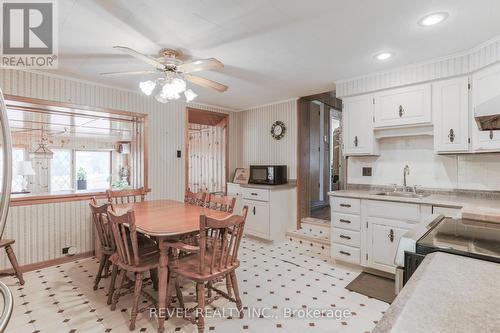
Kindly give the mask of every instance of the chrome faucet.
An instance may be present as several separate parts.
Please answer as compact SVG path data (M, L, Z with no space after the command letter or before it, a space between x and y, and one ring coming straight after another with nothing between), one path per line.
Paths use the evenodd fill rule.
M407 181L406 176L410 174L410 169L408 165L405 165L403 172L403 178L404 176L403 183L403 191L406 192L408 191Z

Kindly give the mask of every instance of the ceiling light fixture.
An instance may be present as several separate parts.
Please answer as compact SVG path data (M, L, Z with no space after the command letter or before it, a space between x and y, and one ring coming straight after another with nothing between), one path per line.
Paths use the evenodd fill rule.
M192 89L187 89L187 84L183 77L180 75L168 73L165 77L158 78L155 82L150 80L141 82L140 81L139 86L141 90L145 95L150 96L156 91L154 96L158 102L165 103L171 100L176 100L180 98L182 93L185 96L186 102L190 102L195 99L198 95L191 90Z
M386 60L392 57L393 55L392 53L388 52L379 52L381 53L377 53L375 56L374 55L375 59L382 61Z
M449 15L447 12L436 12L438 13L433 13L425 16L421 19L418 22L418 24L425 27L428 26L432 26L441 23L447 19Z

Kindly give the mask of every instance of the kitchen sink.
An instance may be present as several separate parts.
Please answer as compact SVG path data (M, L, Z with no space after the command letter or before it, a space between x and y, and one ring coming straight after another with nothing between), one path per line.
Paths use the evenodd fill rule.
M417 194L413 192L397 192L393 191L391 192L386 192L376 193L376 195L383 196L403 197L406 198L423 198L429 196L429 194Z

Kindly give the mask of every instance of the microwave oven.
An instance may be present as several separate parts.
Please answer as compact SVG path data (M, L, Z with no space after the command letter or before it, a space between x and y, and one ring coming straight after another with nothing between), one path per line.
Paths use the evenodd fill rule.
M249 183L256 184L274 185L287 184L287 165L250 165L250 174Z

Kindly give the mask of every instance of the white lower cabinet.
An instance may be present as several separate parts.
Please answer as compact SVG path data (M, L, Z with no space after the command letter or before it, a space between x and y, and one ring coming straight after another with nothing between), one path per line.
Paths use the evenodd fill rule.
M331 227L331 254L332 258L391 273L395 273L395 267L394 260L399 241L403 234L412 229L414 225L432 213L432 206L420 204L364 199L345 198L332 196L329 203L332 208Z
M248 207L247 219L245 225L245 232L258 237L268 239L270 234L270 224L269 203L246 199L243 199L242 203Z
M291 186L283 187L262 186L256 185L241 185L232 183L228 183L228 195L236 197L235 213L240 213L244 206L248 206L248 211L244 229L244 234L271 241L281 241L285 240L285 235L287 231L296 230L296 188Z

